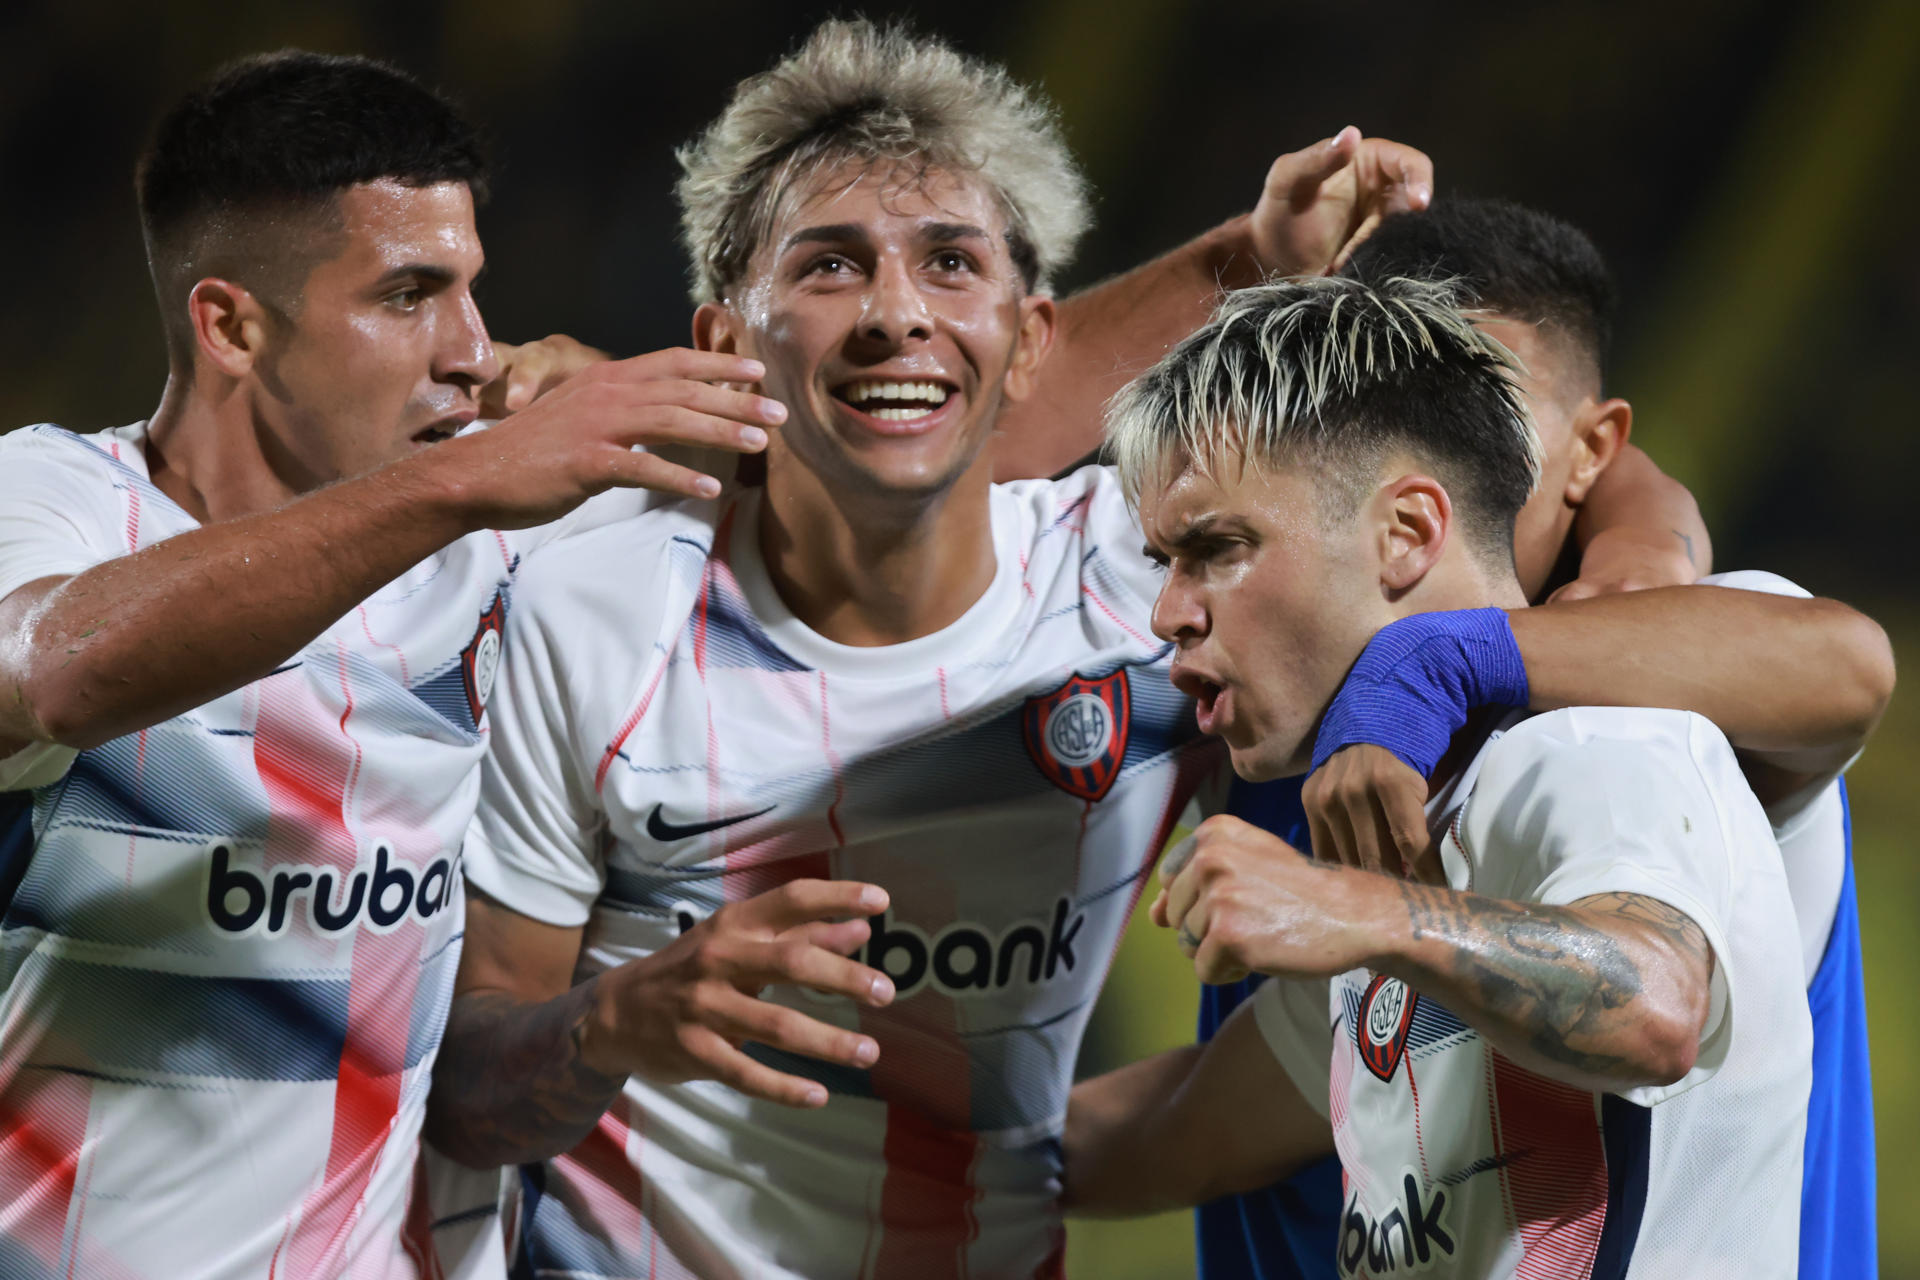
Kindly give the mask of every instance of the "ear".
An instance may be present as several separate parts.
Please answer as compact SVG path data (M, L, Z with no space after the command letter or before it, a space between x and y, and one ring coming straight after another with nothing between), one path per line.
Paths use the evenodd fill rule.
M1629 440L1632 422L1632 409L1628 401L1617 397L1584 405L1572 424L1574 455L1563 497L1567 505L1576 507L1583 503L1593 485L1618 456L1621 449Z
M1380 561L1380 582L1390 597L1397 597L1414 587L1439 563L1450 535L1453 521L1450 497L1438 480L1423 474L1410 474L1385 484L1376 494L1372 505L1377 525L1376 543Z
M187 309L198 355L229 378L242 378L250 372L267 344L269 314L265 306L246 287L211 276L196 283L187 298Z
M698 350L732 354L738 353L738 337L731 312L721 303L708 302L700 305L694 314L692 326L693 345Z
M1009 401L1020 402L1031 396L1038 383L1038 372L1052 345L1056 331L1057 313L1055 301L1047 296L1026 296L1019 301L1019 326L1013 358L1003 381L1004 394Z

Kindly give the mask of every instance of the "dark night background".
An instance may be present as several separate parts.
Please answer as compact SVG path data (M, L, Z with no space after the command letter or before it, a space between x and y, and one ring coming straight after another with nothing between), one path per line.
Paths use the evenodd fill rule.
M1615 264L1623 297L1612 389L1636 402L1636 441L1695 490L1715 535L1717 568L1768 567L1876 615L1904 658L1920 652L1920 610L1906 537L1915 533L1912 355L1920 335L1920 240L1909 230L1920 195L1920 6L1905 0L1437 4L1423 0L1182 3L1178 0L984 0L968 5L866 6L871 16L901 13L1047 87L1098 190L1097 221L1067 288L1130 266L1251 205L1270 159L1350 124L1425 148L1436 160L1439 191L1508 195L1583 225ZM686 341L689 311L676 235L671 150L720 109L734 80L764 67L824 15L853 9L722 0L673 6L591 0L315 3L13 3L0 12L0 270L0 429L46 419L83 431L144 417L157 402L165 368L134 215L129 174L149 121L227 56L288 45L387 57L451 91L487 129L500 164L494 201L480 215L492 269L480 296L495 336L515 341L559 330L623 354ZM1879 1111L1883 1258L1888 1276L1920 1275L1919 1163L1904 1160L1920 1114L1920 1012L1909 971L1920 885L1909 834L1920 821L1920 715L1902 694L1852 778ZM1140 928L1125 947L1089 1048L1089 1066L1171 1044L1191 1028L1191 977L1166 939ZM1179 1274L1190 1265L1189 1225L1180 1214L1144 1224L1074 1228L1074 1273L1098 1278Z

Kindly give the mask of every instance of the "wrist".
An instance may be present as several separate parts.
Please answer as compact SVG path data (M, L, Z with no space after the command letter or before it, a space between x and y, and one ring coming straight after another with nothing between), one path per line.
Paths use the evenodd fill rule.
M1245 213L1229 219L1201 237L1201 247L1209 272L1223 290L1231 291L1260 284L1273 274L1278 264L1268 262L1260 252L1254 235L1252 213Z
M1383 873L1341 867L1340 918L1348 922L1347 937L1351 960L1346 969L1364 968L1391 976L1407 976L1400 971L1408 967L1415 945L1408 895L1424 888Z
M619 989L618 970L611 970L590 979L574 990L578 1005L567 1021L567 1033L572 1040L577 1060L582 1067L610 1082L623 1081L637 1069L620 1047Z
M373 474L387 481L392 491L384 497L399 510L409 513L409 519L445 535L443 542L497 524L497 512L483 498L483 488L475 480L469 456L478 442L468 437L432 445Z

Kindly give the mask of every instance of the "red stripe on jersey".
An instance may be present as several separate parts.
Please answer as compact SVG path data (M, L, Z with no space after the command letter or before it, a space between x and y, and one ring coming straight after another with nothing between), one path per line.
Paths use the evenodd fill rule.
M653 677L637 705L632 711L605 750L596 770L594 785L596 794L602 789L605 777L612 763L618 756L625 742L644 717L654 695L670 663L663 659L656 667Z
M129 554L139 550L139 533L141 521L141 497L138 488L130 485L126 490L128 501L125 534ZM115 452L117 460L117 444Z
M502 532L496 530L492 532L501 555L504 567L511 569L513 562L513 556L508 543Z
M406 655L399 645L377 639L371 631L370 621L366 607L362 605L356 608L356 612L359 616L363 633L373 646L392 650L396 658L400 680L403 685L411 685Z
M971 1131L942 1128L916 1109L894 1104L888 1105L884 1153L887 1169L880 1205L882 1237L869 1274L875 1277L911 1276L918 1280L937 1280L967 1276L966 1249L979 1233L972 1207L980 1192L972 1185L974 1166L981 1152L977 1138Z
M0 1236L44 1262L46 1274L54 1273L60 1258L86 1132L91 1085L84 1077L35 1070L24 1078L15 1074L0 1105Z
M1131 637L1147 648L1154 648L1156 642L1141 634L1102 600L1100 596L1087 584L1083 581L1081 591L1090 600L1111 620Z
M1490 1050L1499 1116L1500 1154L1513 1153L1515 1157L1507 1167L1508 1185L1524 1250L1515 1280L1583 1280L1591 1273L1606 1215L1608 1185L1605 1153L1594 1094L1533 1074Z
M411 914L406 922L385 936L363 929L354 934L346 1032L338 1067L331 1140L321 1182L308 1195L285 1242L286 1273L294 1277L334 1275L399 1109L405 1047L418 972L422 928ZM305 683L305 673L262 683L254 746L255 762L269 801L267 862L333 862L344 876L357 860L356 841L344 817L361 763L361 748L347 728L355 706L341 645L340 680L344 709L329 733L320 728L331 720Z

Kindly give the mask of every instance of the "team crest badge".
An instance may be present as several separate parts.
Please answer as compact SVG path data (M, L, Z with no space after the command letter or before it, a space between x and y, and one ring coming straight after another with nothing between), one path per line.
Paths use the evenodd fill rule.
M473 636L461 653L463 686L475 726L479 725L481 717L493 687L499 664L505 615L504 596L497 590L491 603L480 616Z
M1398 979L1375 975L1361 999L1356 1037L1360 1054L1367 1068L1382 1081L1391 1080L1403 1055L1418 995Z
M1023 737L1029 755L1045 778L1061 789L1086 801L1099 801L1109 791L1124 761L1130 726L1130 696L1124 670L1098 680L1074 675L1053 692L1027 699L1022 716Z

